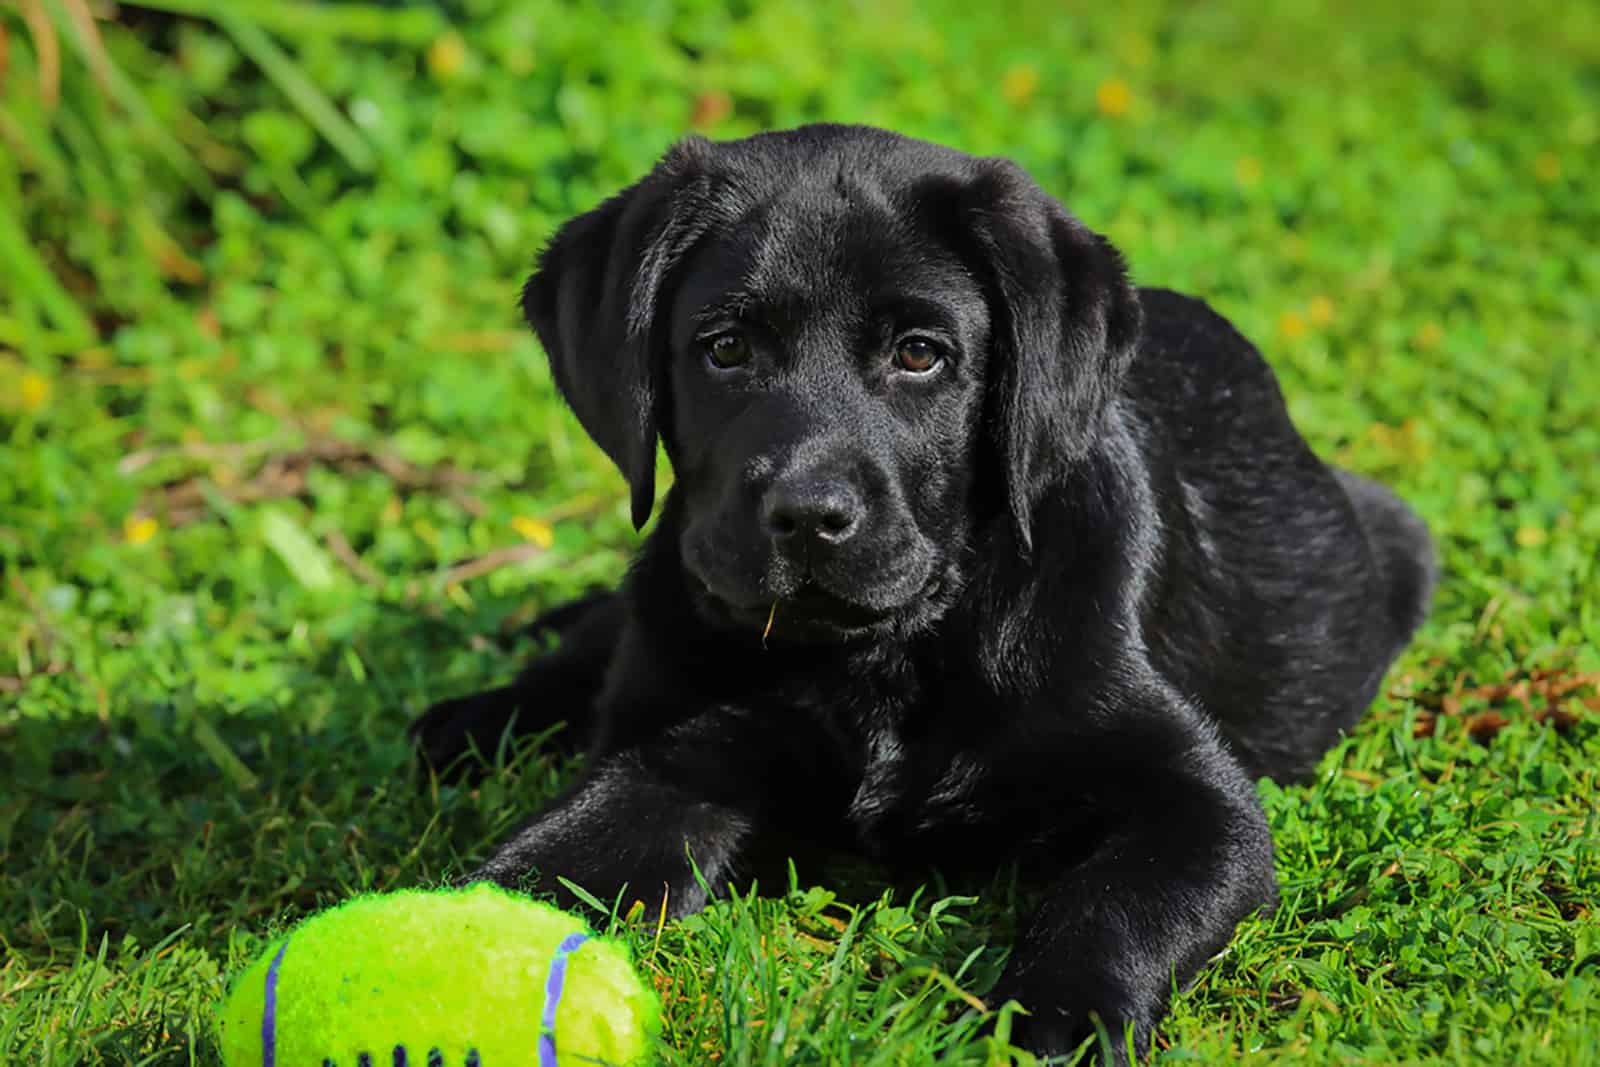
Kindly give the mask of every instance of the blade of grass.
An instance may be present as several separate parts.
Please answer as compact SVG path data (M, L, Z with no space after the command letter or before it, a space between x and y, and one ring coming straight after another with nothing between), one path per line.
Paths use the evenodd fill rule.
M85 57L95 77L103 83L108 79L109 58L94 22L94 17L87 7L85 0L56 0L60 5L64 6L81 43Z
M233 751L205 718L197 716L192 723L191 730L193 739L232 783L236 790L246 792L256 789L258 778Z
M96 989L96 982L105 968L105 962L109 946L109 935L102 932L97 953L92 962L87 976L74 1002L68 1023L69 1028L76 1028L90 1008ZM85 945L87 940L87 924L80 919Z
M617 908L616 904L608 906L597 897L581 886L563 877L558 876L557 881L571 893L578 900L599 914L608 915L615 921Z
M59 100L60 74L60 55L57 37L39 0L22 0L20 5L22 15L31 33L37 61L38 96L45 110L54 110Z
M243 53L265 73L353 168L364 173L373 169L374 152L357 129L284 51L257 25L231 12L218 12L215 19L233 39Z
M301 585L309 590L323 590L331 588L338 583L338 573L327 556L316 542L286 513L276 509L264 511L260 521L261 535Z

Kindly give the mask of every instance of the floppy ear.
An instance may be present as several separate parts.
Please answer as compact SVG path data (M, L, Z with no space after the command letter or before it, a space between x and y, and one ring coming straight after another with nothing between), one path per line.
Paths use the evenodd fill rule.
M1003 466L1007 500L1024 553L1032 549L1032 511L1040 495L1092 449L1130 363L1141 331L1141 309L1119 253L1104 238L1083 226L1012 161L986 158L977 179L966 189L966 219L990 272L990 282L997 308L985 414L992 450Z
M630 483L632 520L642 528L653 507L656 444L663 402L660 315L671 273L712 223L710 181L704 169L713 146L702 138L690 138L675 145L644 179L562 226L541 254L535 271L522 289L521 308L547 353L555 383L585 429Z

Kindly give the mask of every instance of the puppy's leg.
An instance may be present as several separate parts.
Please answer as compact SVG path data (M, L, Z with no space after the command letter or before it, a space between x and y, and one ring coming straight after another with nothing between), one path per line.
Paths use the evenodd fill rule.
M1277 898L1269 831L1252 783L1211 733L1193 722L1187 709L1178 707L1171 714L1142 712L1140 726L1128 732L1130 746L1101 749L1094 761L1073 762L1074 793L1086 785L1105 834L1088 858L1047 878L1046 898L1028 923L990 1001L1018 1000L1030 1013L1014 1032L1019 1043L1044 1056L1068 1053L1103 1025L1114 1047L1108 1061L1124 1064L1130 1025L1137 1054L1143 1056L1172 989L1186 983L1208 959L1226 945L1240 919ZM1190 719L1186 737L1152 738L1150 730L1161 731Z
M715 892L731 877L751 837L767 822L766 811L774 796L799 787L801 776L778 746L766 742L758 728L734 712L718 711L683 722L647 741L599 757L576 785L499 848L470 878L556 893L566 905L572 900L557 880L565 877L607 903L625 890L624 907L640 899L654 915L664 906L671 918L700 909L708 898L699 878Z
M422 758L429 766L445 771L471 750L490 755L508 729L519 735L542 732L564 723L553 742L571 754L585 750L593 729L593 707L621 632L624 614L622 602L616 593L595 594L556 608L537 619L530 629L557 633L560 643L555 650L533 661L511 685L435 704L407 728Z

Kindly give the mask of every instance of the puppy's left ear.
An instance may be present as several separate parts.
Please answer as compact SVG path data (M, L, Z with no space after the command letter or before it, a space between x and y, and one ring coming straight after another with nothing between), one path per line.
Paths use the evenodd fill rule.
M1081 224L1013 162L1002 159L981 160L979 176L964 191L965 218L987 268L997 310L985 416L992 448L1002 464L1009 506L1022 549L1032 551L1032 511L1041 495L1094 447L1125 378L1140 336L1143 312L1120 255L1107 240Z
M536 271L522 289L521 308L547 353L557 387L585 429L629 481L633 524L642 528L653 507L655 456L664 384L660 314L672 272L713 223L712 190L706 167L713 146L702 138L690 138L676 144L644 179L562 226L540 256Z

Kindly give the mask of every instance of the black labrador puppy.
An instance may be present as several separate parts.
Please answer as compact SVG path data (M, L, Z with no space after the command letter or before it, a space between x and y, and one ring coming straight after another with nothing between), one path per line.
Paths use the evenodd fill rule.
M1291 424L1272 372L1252 345L1198 299L1131 285L1119 254L1005 159L977 158L875 129L822 124L730 142L682 141L644 179L559 230L523 291L523 308L578 419L630 481L635 524L651 515L658 438L677 477L621 591L576 602L547 620L562 641L509 687L436 706L413 727L426 757L440 766L472 745L490 750L504 729L544 730L559 722L589 755L580 781L503 845L473 877L552 888L561 875L608 899L622 891L681 916L706 903L692 864L718 888L772 835L854 849L894 867L990 870L1012 861L1043 894L991 998L1026 1006L1020 1041L1041 1054L1068 1051L1099 1022L1145 1049L1170 992L1226 944L1240 919L1276 900L1271 838L1252 780L1300 778L1358 717L1426 611L1434 569L1426 528L1388 489L1319 461Z

